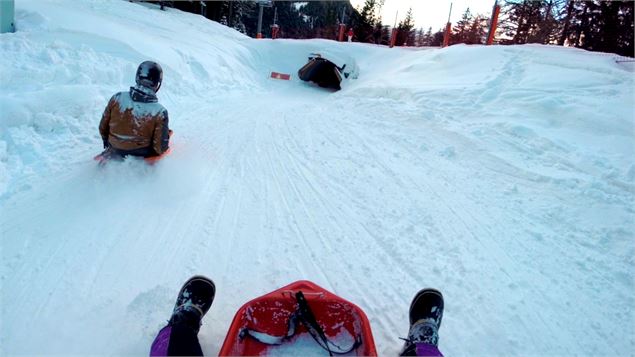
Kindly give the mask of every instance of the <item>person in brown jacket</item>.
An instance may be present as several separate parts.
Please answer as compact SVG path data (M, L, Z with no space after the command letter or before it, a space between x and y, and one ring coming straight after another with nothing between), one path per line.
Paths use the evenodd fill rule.
M151 61L145 61L139 65L136 74L136 85L126 92L120 92L112 96L102 116L99 127L105 150L103 154L108 157L124 157L128 155L147 157L157 156L168 150L169 142L168 111L158 102L156 93L160 88L162 80L162 69L159 64Z

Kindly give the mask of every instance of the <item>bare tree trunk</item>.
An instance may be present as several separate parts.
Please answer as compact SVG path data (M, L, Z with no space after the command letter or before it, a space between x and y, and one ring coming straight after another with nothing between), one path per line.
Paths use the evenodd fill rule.
M513 39L514 43L519 44L526 42L521 39L521 34L524 28L524 22L526 14L526 1L523 1L522 9L520 17L519 17L515 35Z
M573 11L574 0L569 0L568 6L567 9L567 13L563 29L563 31L560 38L558 42L559 45L563 46L566 39L567 37L568 39L569 25L570 24L572 9Z
M576 34L575 42L574 46L577 47L587 48L585 47L584 47L584 43L580 43L581 35L582 37L583 31L584 31L588 29L588 23L589 21L587 16L588 8L588 2L585 2L581 27L582 27L582 31L578 31ZM584 33L585 37L589 35Z

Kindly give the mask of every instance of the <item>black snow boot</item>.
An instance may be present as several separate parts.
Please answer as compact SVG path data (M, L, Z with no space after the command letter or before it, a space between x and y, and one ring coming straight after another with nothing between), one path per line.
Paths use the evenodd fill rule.
M185 283L179 292L173 312L168 324L171 325L181 324L190 327L198 332L201 324L201 320L210 308L213 302L215 295L215 286L212 280L203 276L194 276Z
M439 290L427 288L418 292L415 296L410 306L409 317L410 326L409 330L408 337L400 354L402 356L416 356L416 343L422 343L437 346L438 342L438 330L441 324L444 306L443 296Z

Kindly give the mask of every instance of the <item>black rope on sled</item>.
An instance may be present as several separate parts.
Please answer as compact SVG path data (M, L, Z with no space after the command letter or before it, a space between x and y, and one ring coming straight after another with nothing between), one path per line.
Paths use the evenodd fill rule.
M317 321L302 292L298 291L295 296L298 303L298 307L290 316L288 323L288 327L287 334L283 336L275 336L260 332L247 328L240 329L239 337L240 341L248 336L264 344L271 345L280 345L290 340L295 335L298 322L302 323L307 329L309 333L318 344L329 353L329 356L333 356L333 354L347 354L359 347L362 343L361 335L357 335L353 344L350 348L344 349L331 341L327 338L323 330Z

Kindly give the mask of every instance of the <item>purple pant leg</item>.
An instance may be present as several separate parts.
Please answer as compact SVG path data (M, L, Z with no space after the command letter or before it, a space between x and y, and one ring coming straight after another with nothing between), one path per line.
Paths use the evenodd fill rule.
M436 346L429 344L420 343L416 343L416 356L437 357L443 357L443 355Z
M168 355L168 348L170 340L171 332L171 326L165 326L158 334L152 344L150 354L151 357L166 356Z

